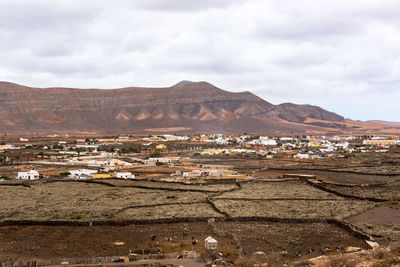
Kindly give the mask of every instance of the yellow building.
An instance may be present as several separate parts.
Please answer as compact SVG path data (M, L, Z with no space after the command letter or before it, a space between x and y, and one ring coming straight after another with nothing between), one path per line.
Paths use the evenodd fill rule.
M166 145L164 144L160 144L156 146L156 149L166 149Z
M93 178L98 179L106 178L110 178L113 177L109 174L93 174Z

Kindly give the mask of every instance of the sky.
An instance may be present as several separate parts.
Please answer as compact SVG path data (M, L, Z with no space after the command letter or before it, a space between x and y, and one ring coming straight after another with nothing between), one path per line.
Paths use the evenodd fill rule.
M317 105L354 120L375 120L400 121L400 5L398 0L206 0L199 1L179 0L78 0L59 1L49 0L0 0L0 80L36 87L117 88L132 86L161 87L170 86L182 80L206 81L220 88L233 92L250 91L274 104L287 102Z

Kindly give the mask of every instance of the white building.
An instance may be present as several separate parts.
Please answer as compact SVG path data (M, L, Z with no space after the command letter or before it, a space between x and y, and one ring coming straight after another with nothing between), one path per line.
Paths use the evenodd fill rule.
M208 251L212 252L213 251L215 252L216 251L218 247L218 243L215 239L210 236L205 239L205 247Z
M155 158L150 158L146 161L149 162L159 162L166 163L177 162L182 158L178 157L157 157Z
M93 174L97 173L97 170L84 169L80 169L78 170L71 170L69 171L71 175L69 176L71 177L79 179L85 179L93 176Z
M347 141L344 141L340 142L334 145L337 147L340 147L344 149L347 149L349 145L349 142Z
M0 150L13 150L20 149L20 147L14 147L16 146L9 144L5 144L7 145L0 145Z
M259 144L269 146L276 146L277 144L276 140L272 139L267 138L269 137L264 136L260 136L259 139L256 139L249 142L249 144Z
M293 137L280 137L280 141L293 141Z
M305 154L299 153L294 156L295 158L304 159L309 159L310 158L310 154Z
M31 170L27 172L18 172L18 174L17 179L32 180L40 179L39 178L39 172L35 170Z
M135 179L135 175L134 175L130 172L117 172L116 175L117 178L130 179Z

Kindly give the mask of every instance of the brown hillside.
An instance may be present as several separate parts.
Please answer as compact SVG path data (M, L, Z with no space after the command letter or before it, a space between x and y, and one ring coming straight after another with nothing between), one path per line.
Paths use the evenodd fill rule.
M82 89L60 88L32 88L6 82L0 82L0 133L33 133L90 132L94 133L149 132L162 130L167 131L181 130L191 132L197 131L234 133L247 132L264 132L279 133L284 132L327 131L347 129L346 123L343 117L315 106L289 104L273 105L249 92L234 93L222 90L206 82L183 82L171 87L161 88L147 88L133 87L117 89Z

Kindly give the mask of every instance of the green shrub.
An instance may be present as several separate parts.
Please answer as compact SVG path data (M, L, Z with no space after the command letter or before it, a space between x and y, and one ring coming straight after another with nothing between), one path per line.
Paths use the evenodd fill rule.
M0 178L1 179L8 180L12 180L12 178L4 175L3 174Z
M62 177L66 177L72 174L69 172L62 172L58 175Z
M79 214L74 214L70 216L70 219L77 220L83 219L85 217L83 215Z

